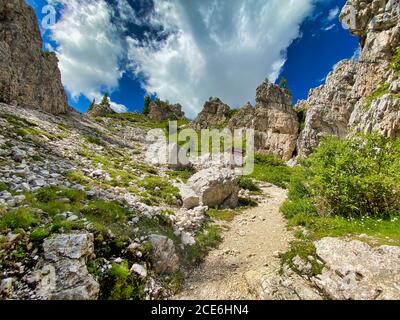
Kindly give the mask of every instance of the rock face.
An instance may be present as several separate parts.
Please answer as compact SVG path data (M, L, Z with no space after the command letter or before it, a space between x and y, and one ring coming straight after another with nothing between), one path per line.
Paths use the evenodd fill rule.
M152 246L152 254L151 258L153 263L154 271L160 274L167 273L171 273L175 272L179 270L179 259L176 253L174 244L172 240L164 236L158 235L149 235L149 241Z
M37 22L33 9L26 4L24 0L0 0L0 102L24 106L37 107L45 111L56 114L62 113L66 113L69 109L66 96L61 81L61 76L58 66L58 60L54 53L42 52L42 41L39 28Z
M317 256L325 263L325 267L322 273L315 281L316 285L334 299L349 300L398 300L400 297L400 289L398 284L400 283L400 247L384 246L373 248L365 243L358 241L353 241L347 242L343 240L335 238L325 238L316 242Z
M265 275L261 281L259 288L261 298L269 300L319 300L323 299L340 300L398 300L400 296L400 247L388 246L372 247L362 241L349 241L338 238L324 238L315 242L317 262L314 257L314 262L323 265L322 273L316 276L312 275L310 262L303 260L299 257L295 257L292 262L296 272L285 265L280 275L274 272Z
M310 91L309 98L305 103L307 111L305 126L297 144L298 154L306 157L319 143L322 137L326 135L345 136L354 129L358 132L362 131L367 132L376 131L391 137L399 136L400 129L398 120L400 107L397 82L398 76L391 66L393 57L400 44L400 21L399 17L400 7L398 1L385 0L374 1L348 0L341 13L340 17L344 25L348 27L351 33L360 37L361 52L359 58L352 61L343 61L337 65L327 78L325 85ZM372 93L380 86L385 86L389 88L379 97L369 105L368 100Z
M205 105L203 110L197 118L195 124L197 129L201 129L224 126L228 127L232 130L239 129L255 129L255 149L260 152L271 154L275 155L284 160L290 160L295 149L298 136L299 126L297 115L292 106L292 97L289 91L271 83L264 82L257 88L256 97L256 106L254 107L249 103L235 112L231 112L231 108L216 98L211 98Z
M182 110L182 106L179 104L172 105L166 102L160 101L162 100L158 100L156 101L151 103L149 107L149 112L148 116L150 120L155 121L178 120L180 120L185 118L185 114Z
M229 169L210 168L201 171L197 173L189 179L188 186L199 196L201 205L211 207L221 206L227 208L235 208L238 204L238 197L239 189L238 178L235 174L234 171Z
M64 234L53 237L44 241L43 247L44 253L45 263L42 269L37 273L40 280L38 291L38 295L44 299L57 300L90 300L97 299L99 291L99 285L89 273L86 267L86 261L93 253L93 235L86 233L78 233L74 234Z
M223 125L227 124L231 110L229 106L223 103L219 98L211 97L204 105L203 110L199 114L195 121L195 126L197 130L210 128L223 126Z

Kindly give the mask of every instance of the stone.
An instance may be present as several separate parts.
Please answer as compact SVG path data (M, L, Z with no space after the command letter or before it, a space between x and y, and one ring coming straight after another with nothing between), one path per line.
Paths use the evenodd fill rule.
M298 256L297 256L292 259L292 262L295 268L301 273L307 275L311 275L312 271L312 266L310 262L306 261Z
M183 245L186 246L193 246L196 242L195 238L190 234L186 232L182 232L181 235L181 240Z
M200 199L201 206L215 207L219 206L227 208L235 208L238 204L238 196L240 188L238 182L238 178L233 170L227 169L210 168L201 171L192 176L188 181L188 186L197 194Z
M195 120L194 125L198 130L219 127L227 124L230 115L231 109L229 106L222 102L219 98L211 97L204 105L203 110L199 114Z
M200 202L200 199L198 195L188 186L183 184L179 184L178 186L183 203L183 207L189 210L199 206Z
M7 297L11 296L11 295L13 292L13 287L14 279L12 278L5 278L7 279L3 279L0 284L0 295Z
M179 270L179 257L177 256L174 244L172 240L164 236L154 234L150 235L148 239L152 246L151 260L152 260L153 267L156 273L162 274L167 273L171 273L175 272Z
M66 95L61 80L61 75L58 66L58 60L55 53L42 51L42 41L40 31L34 11L24 0L2 0L0 3L0 67L0 102L22 106L27 106L39 108L45 111L56 114L68 112L69 108Z
M14 161L18 162L22 162L23 159L26 158L26 152L16 147L12 148L11 157Z
M143 266L139 264L133 264L133 265L130 270L132 272L138 275L143 278L146 278L147 276L147 269Z
M333 299L348 300L386 300L384 299L396 300L400 299L400 288L398 285L400 282L400 247L390 246L372 247L365 243L360 241L347 241L343 239L327 237L315 242L317 255L324 263L324 268L322 274L314 281L316 285Z
M99 291L99 285L88 271L86 266L86 262L93 254L93 235L88 233L74 233L70 234L63 234L57 235L45 240L43 244L44 258L44 265L41 269L37 271L40 281L37 290L37 294L44 299L57 300L90 300L97 299Z

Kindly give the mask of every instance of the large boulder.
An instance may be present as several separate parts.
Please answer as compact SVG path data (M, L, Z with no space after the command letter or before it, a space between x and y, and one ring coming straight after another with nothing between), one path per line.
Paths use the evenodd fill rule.
M61 80L61 75L58 66L57 56L53 53L42 51L42 41L40 31L34 11L24 0L0 0L0 102L22 106L36 107L48 112L56 114L65 113L69 110L67 99Z
M167 237L153 234L154 235L150 235L148 239L152 246L151 260L153 265L154 271L160 274L177 272L179 269L179 258L176 253L175 247L173 241Z
M98 298L99 289L99 285L88 271L86 265L87 259L93 255L94 248L93 241L93 235L88 233L75 233L73 234L60 234L45 240L43 245L44 257L43 267L38 271L36 276L39 280L37 291L38 296L43 299L56 300L94 300Z
M200 202L203 206L214 207L220 206L228 208L234 208L238 206L239 180L234 171L226 168L208 168L197 173L189 179L188 186L200 197Z
M388 246L383 246L375 248L361 241L347 241L337 238L325 238L315 243L317 255L324 263L325 267L321 275L314 281L317 287L333 299L348 300L400 300L400 247Z

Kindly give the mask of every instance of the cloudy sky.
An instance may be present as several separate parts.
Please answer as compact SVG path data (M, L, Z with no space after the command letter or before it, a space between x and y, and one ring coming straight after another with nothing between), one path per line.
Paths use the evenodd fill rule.
M233 107L240 107L248 101L254 101L256 87L266 78L273 82L282 76L287 78L295 100L306 97L310 88L320 85L334 64L344 58L351 58L358 46L358 40L341 27L338 16L346 0L111 0L27 0L34 8L41 26L45 48L56 52L59 58L63 84L68 92L70 104L80 111L85 111L93 98L98 98L105 92L110 92L113 109L120 111L142 110L144 94L150 94L175 103L180 102L188 116L193 117L200 111L205 101L211 96L217 96ZM54 8L56 15L55 23L47 19L51 4Z

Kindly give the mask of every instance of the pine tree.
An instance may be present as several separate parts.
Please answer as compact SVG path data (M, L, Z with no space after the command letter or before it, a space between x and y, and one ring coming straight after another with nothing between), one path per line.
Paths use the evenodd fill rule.
M150 96L146 96L144 99L144 105L143 114L148 115L150 111L150 108L151 100Z

